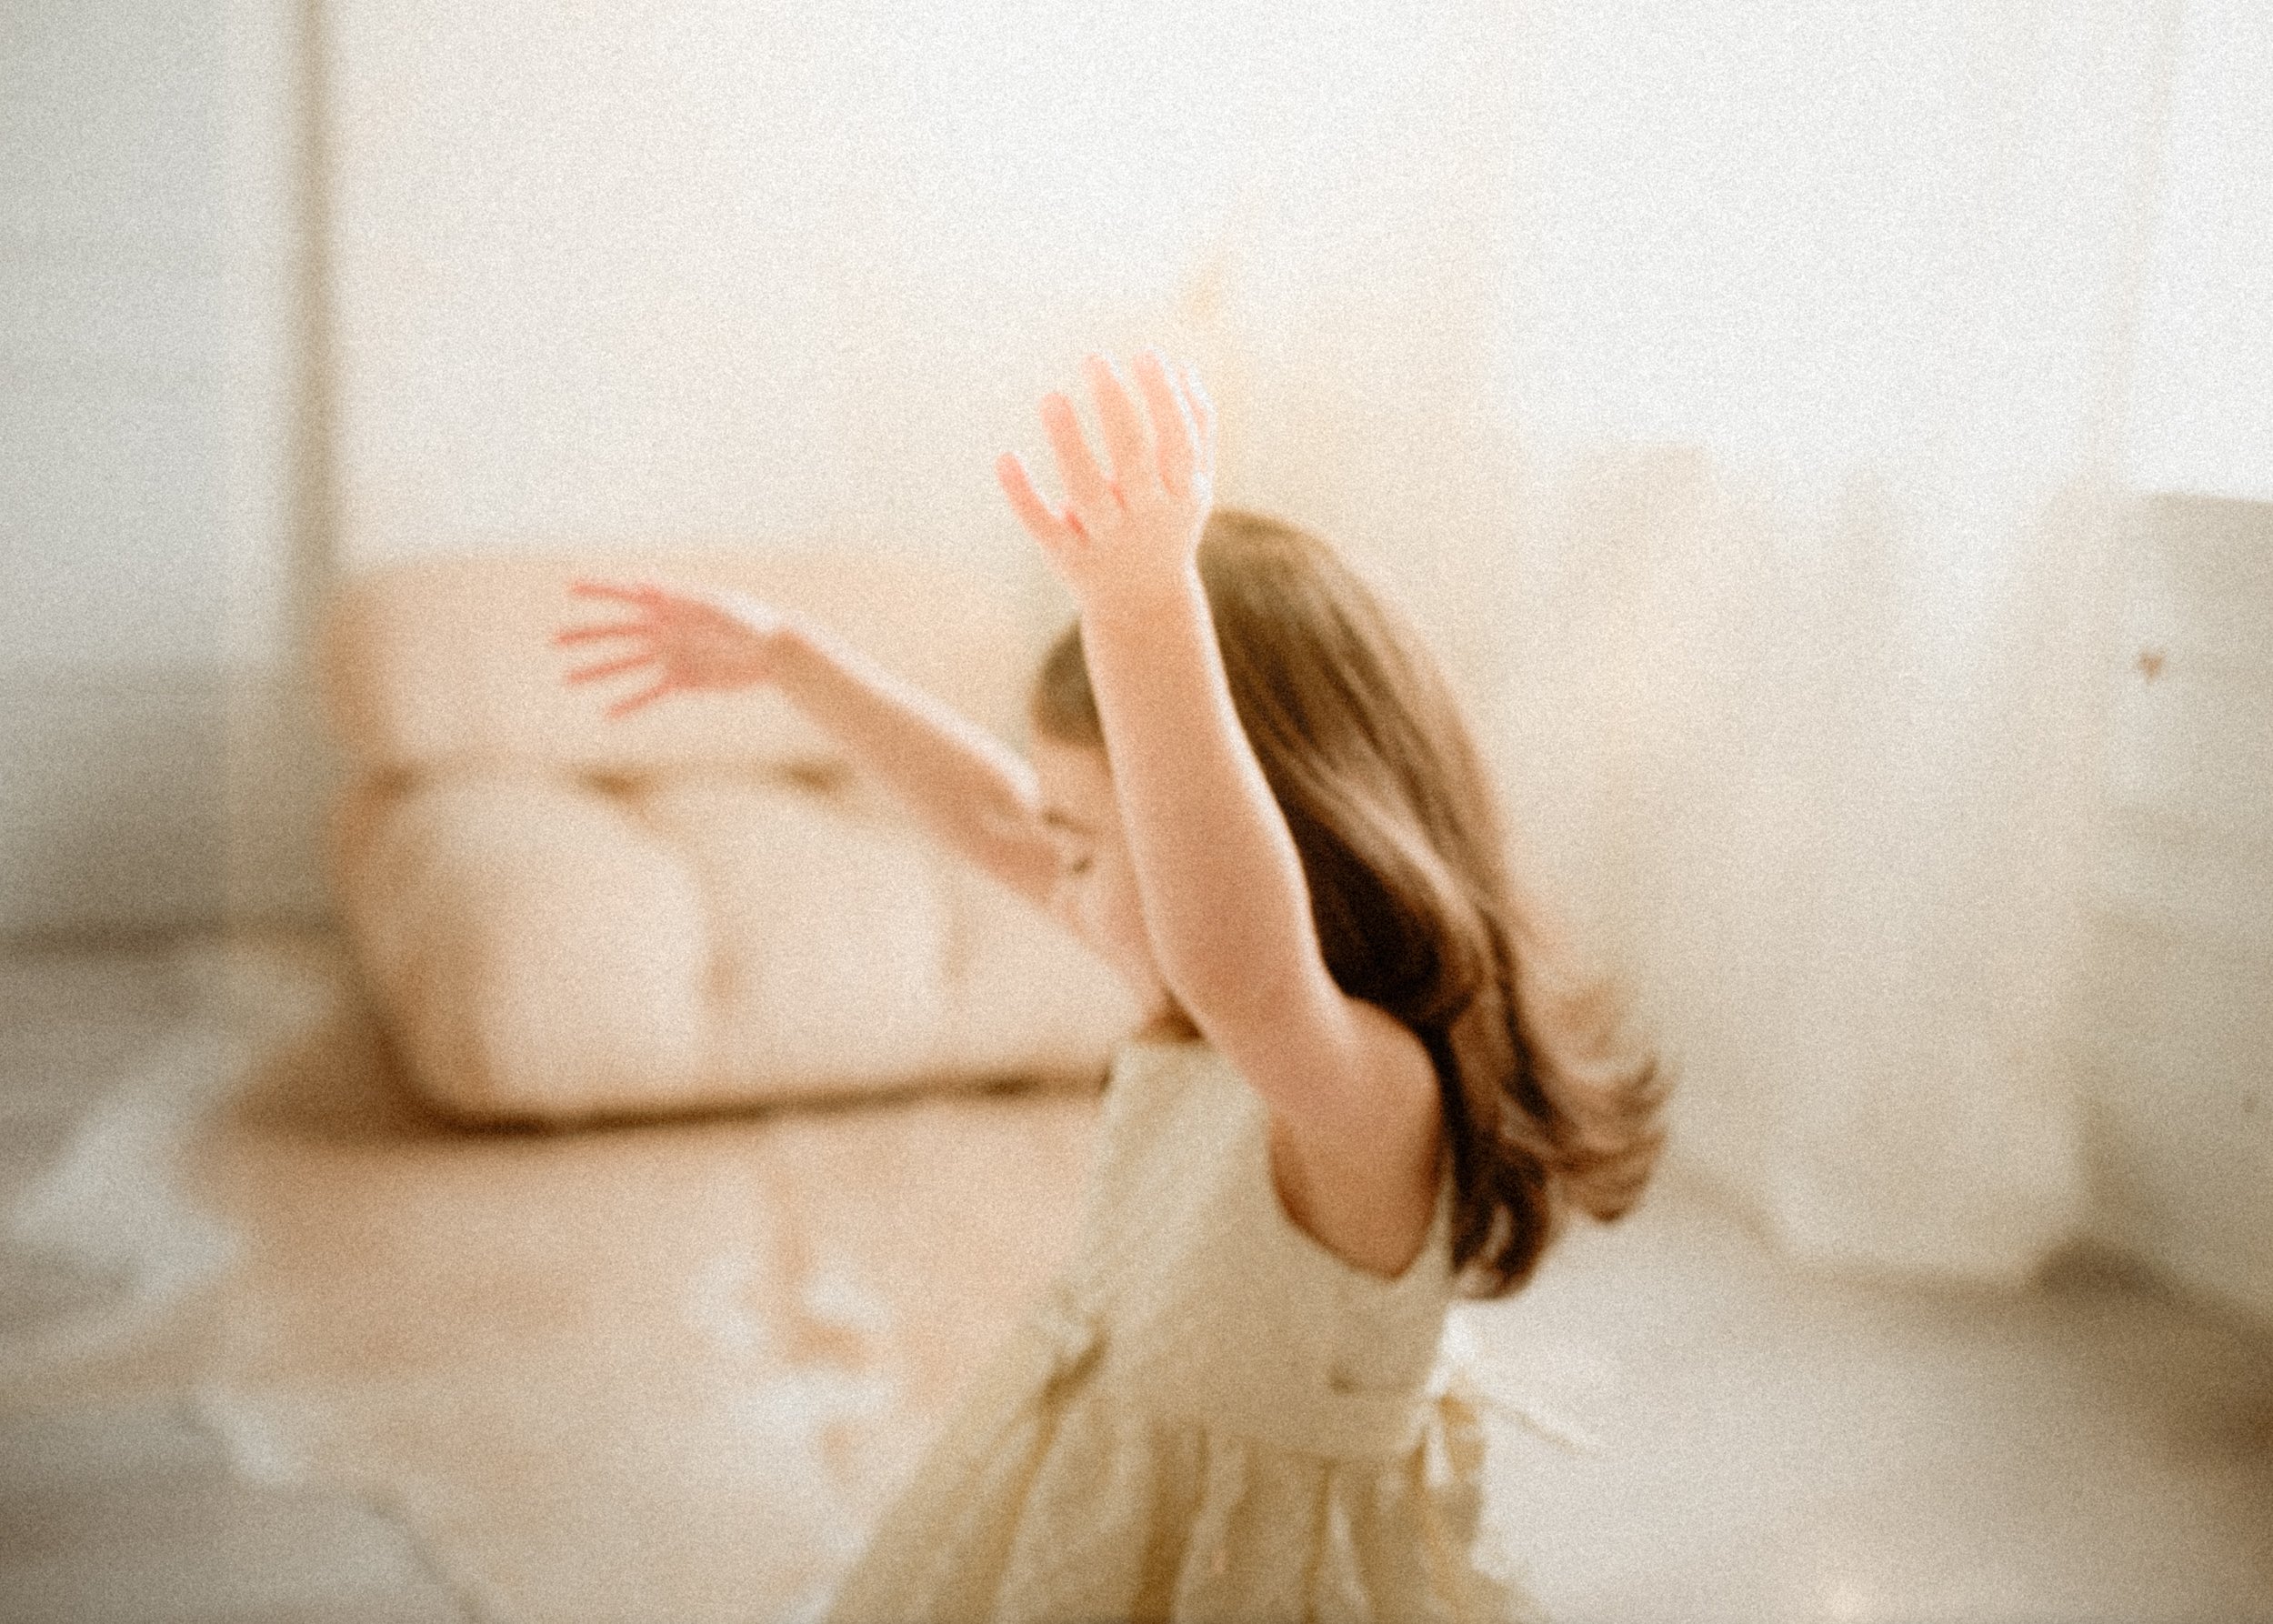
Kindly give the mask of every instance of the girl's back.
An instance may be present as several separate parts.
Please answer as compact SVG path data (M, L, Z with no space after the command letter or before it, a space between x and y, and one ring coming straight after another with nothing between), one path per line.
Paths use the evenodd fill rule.
M1457 1434L1465 1418L1430 1378L1455 1282L1448 1241L1454 1185L1446 1167L1427 1244L1405 1273L1392 1279L1354 1268L1302 1230L1285 1212L1271 1179L1266 1112L1251 1088L1204 1041L1142 1041L1123 1048L1107 1085L1088 1203L1073 1258L967 1391L831 1605L831 1624L1031 1620L1524 1619L1538 1616L1518 1581L1476 1566L1476 1455Z

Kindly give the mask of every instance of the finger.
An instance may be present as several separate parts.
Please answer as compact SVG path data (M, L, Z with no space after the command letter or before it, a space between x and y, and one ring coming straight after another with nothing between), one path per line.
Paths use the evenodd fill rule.
M662 589L650 584L616 585L579 578L570 583L569 591L576 596L613 598L642 604L650 604L666 596Z
M1196 461L1199 476L1211 481L1215 471L1217 416L1213 404L1201 385L1196 371L1189 363L1179 361L1177 367L1182 390L1197 427Z
M749 594L728 587L693 594L696 600L735 621L738 626L764 633L778 629L787 619L786 614L774 605Z
M611 706L605 714L612 719L618 718L658 699L672 691L673 686L666 678L648 690Z
M646 623L623 622L566 628L556 633L551 640L555 646L563 647L603 637L646 634L649 628Z
M1044 398L1041 410L1045 430L1052 446L1069 503L1075 512L1105 513L1118 506L1113 487L1094 459L1070 401L1063 394L1053 393Z
M598 665L574 669L565 674L564 681L574 683L585 682L613 675L653 663L653 656L641 654Z
M1151 440L1138 406L1118 368L1106 356L1093 353L1085 358L1084 369L1095 397L1115 483L1126 491L1132 480L1151 471Z
M1147 350L1138 356L1134 368L1153 421L1159 468L1164 485L1178 497L1189 494L1196 466L1196 426L1187 405L1169 374L1164 357L1156 350Z
M1073 540L1077 532L1067 523L1066 517L1052 510L1036 491L1022 461L1015 454L1004 453L996 465L998 480L1022 525L1036 540L1047 547L1061 547Z

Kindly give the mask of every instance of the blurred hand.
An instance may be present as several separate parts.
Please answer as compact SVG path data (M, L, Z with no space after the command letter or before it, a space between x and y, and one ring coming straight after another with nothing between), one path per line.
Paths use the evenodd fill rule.
M626 639L630 649L620 657L566 672L562 680L572 685L652 667L656 677L649 688L608 707L606 717L616 719L676 691L725 690L756 686L771 679L790 631L786 617L759 599L737 592L675 590L651 583L616 585L579 578L568 589L576 596L614 600L635 606L639 613L628 619L563 629L550 640L556 648L607 638Z
M1085 358L1085 372L1096 403L1106 455L1103 466L1088 446L1070 399L1057 391L1044 396L1040 411L1067 502L1055 508L1039 494L1021 459L1007 452L997 460L997 476L1016 514L1084 608L1122 593L1147 591L1191 565L1211 507L1216 442L1215 411L1189 366L1172 366L1155 349L1136 357L1134 389L1110 357L1094 354Z

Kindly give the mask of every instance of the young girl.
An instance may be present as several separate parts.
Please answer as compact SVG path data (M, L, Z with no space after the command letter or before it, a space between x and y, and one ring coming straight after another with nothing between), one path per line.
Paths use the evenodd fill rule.
M1518 1579L1487 1574L1476 1551L1480 1447L1470 1395L1434 1365L1452 1298L1506 1296L1526 1281L1573 1208L1607 1221L1631 1208L1657 1157L1662 1085L1648 1058L1582 1075L1578 1043L1608 1026L1590 994L1548 999L1531 917L1516 907L1493 791L1455 702L1417 636L1318 540L1284 523L1211 507L1214 414L1192 373L1147 352L1126 376L1104 356L1086 363L1105 440L1100 462L1064 395L1041 405L1066 502L1053 507L1010 455L996 468L1012 506L1079 605L1032 690L1033 765L803 623L747 599L579 583L576 590L638 604L643 618L560 637L643 637L643 652L569 676L575 681L659 663L661 680L615 715L679 688L771 680L839 737L946 841L1076 930L1128 978L1151 1013L1112 1063L1083 1227L1071 1261L979 1372L832 1599L831 1624L1103 1624L1108 1620L1500 1620L1537 1617Z

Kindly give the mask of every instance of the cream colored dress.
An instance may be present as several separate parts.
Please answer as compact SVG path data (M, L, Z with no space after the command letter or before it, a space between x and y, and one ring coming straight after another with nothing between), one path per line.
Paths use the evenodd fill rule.
M1482 1394L1437 1358L1453 1288L1448 1240L1453 1188L1447 1160L1427 1247L1395 1280L1356 1269L1293 1223L1273 1188L1262 1101L1214 1049L1202 1043L1132 1040L1116 1055L1108 1080L1082 1231L1072 1259L975 1377L828 1606L828 1624L1229 1624L1537 1620L1542 1616L1516 1574L1488 1575L1477 1551Z

